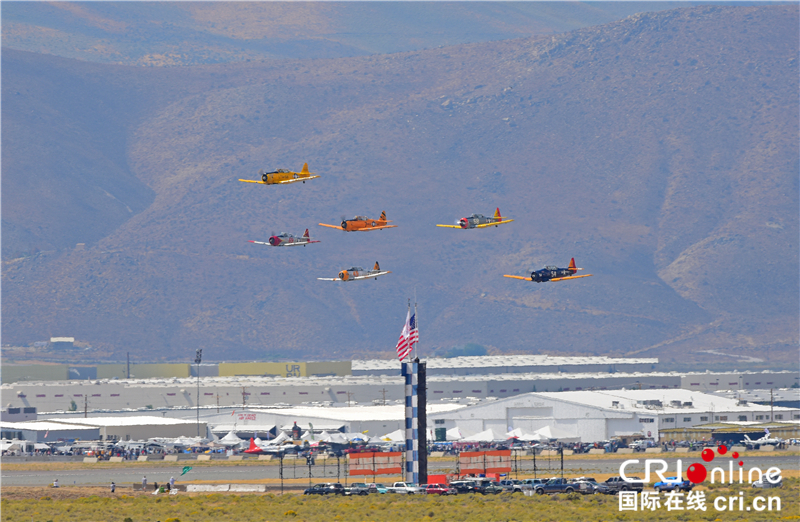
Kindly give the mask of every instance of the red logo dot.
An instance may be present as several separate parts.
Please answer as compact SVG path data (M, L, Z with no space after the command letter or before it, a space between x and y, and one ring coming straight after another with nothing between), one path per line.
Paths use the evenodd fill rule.
M712 449L707 448L702 451L701 456L702 460L706 462L710 462L714 459L715 455Z
M740 461L738 462L739 466L743 466L743 461Z
M727 451L727 447L724 445L720 445L717 450L720 455L724 455Z
M733 452L731 456L733 459L737 459L739 457L739 453L737 452Z
M693 483L697 484L702 482L706 479L707 471L705 467L701 464L696 463L689 466L687 470L687 478Z

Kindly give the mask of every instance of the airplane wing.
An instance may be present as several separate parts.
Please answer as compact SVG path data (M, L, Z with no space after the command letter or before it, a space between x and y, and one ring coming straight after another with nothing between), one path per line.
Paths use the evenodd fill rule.
M318 280L327 281L341 281L341 279L337 278L317 278Z
M503 220L498 222L476 225L476 228L484 228L494 226L501 224L509 223L515 220L511 219L507 219L509 220Z
M240 182L254 183L261 184L266 184L264 185L268 184L262 181L254 180L239 179Z
M395 225L385 225L383 226L367 227L357 230L360 231L365 231L381 229L388 228L393 228L398 227Z
M450 225L438 224L435 226L439 227L452 228L460 229L463 227L455 225Z
M301 178L301 177L291 179L278 182L276 183L279 184L285 184L308 180L318 178L319 174L314 176L306 177Z
M337 229L341 231L347 231L343 229L342 229L340 225L332 225L320 223L317 225L330 228Z
M593 275L591 274L587 274L583 275L571 276L559 278L553 278L548 281L552 281L551 282L567 280L587 277L591 277Z
M318 243L321 241L315 241L300 242L292 243L282 243L281 246L300 246L313 243Z
M375 278L379 276L385 275L391 273L391 271L383 271L379 272L367 275L359 276L351 278L351 280L359 280Z
M249 240L247 241L256 244L265 245L269 245L269 243L267 242L263 242L257 241Z
M531 278L529 277L518 276L512 275L504 275L503 277L511 278L528 281L531 281Z

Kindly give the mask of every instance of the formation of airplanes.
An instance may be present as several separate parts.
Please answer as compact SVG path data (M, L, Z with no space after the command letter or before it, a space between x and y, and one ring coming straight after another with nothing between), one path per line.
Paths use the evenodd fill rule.
M504 277L535 282L555 282L589 277L593 274L576 275L581 268L577 268L573 257L566 269L548 265L539 270L532 271L530 277L511 275L504 275ZM300 172L280 169L270 172L259 170L260 180L238 179L242 182L270 185L300 182L321 177L309 171L308 163L304 163ZM386 212L382 211L379 218L371 219L365 216L356 216L351 219L342 218L340 225L319 223L319 226L341 230L346 232L380 230L388 228L396 228L386 216ZM498 206L493 216L489 217L479 214L473 214L456 220L454 225L436 224L437 227L460 229L480 229L509 223L515 220L503 217ZM316 278L323 281L356 281L374 278L392 273L381 269L377 260L372 270L365 270L360 267L353 267L340 271L337 278ZM310 239L308 228L301 237L286 233L271 236L267 242L248 241L255 244L275 246L304 246L321 241Z

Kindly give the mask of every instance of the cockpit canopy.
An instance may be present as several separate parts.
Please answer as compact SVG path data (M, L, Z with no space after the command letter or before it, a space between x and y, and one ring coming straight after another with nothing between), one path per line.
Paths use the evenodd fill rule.
M367 221L367 217L365 216L356 216L349 221Z
M346 270L349 272L353 272L358 271L358 272L362 272L365 270L361 267L352 267Z
M472 218L485 218L485 216L481 214L473 214L469 217Z
M558 268L558 267L550 265L548 265L544 268L553 271L557 270Z

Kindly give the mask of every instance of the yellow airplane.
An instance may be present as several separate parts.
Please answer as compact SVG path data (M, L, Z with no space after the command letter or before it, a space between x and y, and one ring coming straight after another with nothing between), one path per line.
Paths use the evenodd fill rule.
M467 217L456 220L455 225L449 225L437 224L436 227L441 227L461 229L486 228L492 226L496 226L514 221L513 219L506 219L502 218L498 207L493 217L487 217L481 214L474 214L469 217Z
M305 183L304 181L320 177L308 171L308 163L304 163L301 172L295 172L281 169L271 172L266 172L262 169L258 171L262 181L254 180L238 179L242 182L263 184L267 185L278 184L286 184L301 181Z

